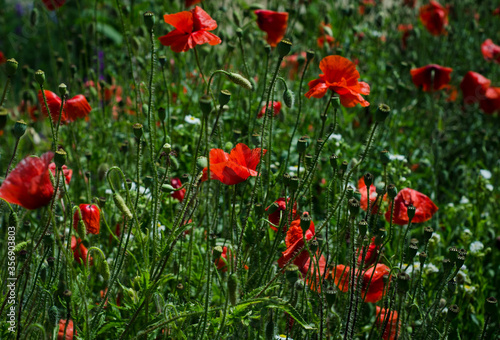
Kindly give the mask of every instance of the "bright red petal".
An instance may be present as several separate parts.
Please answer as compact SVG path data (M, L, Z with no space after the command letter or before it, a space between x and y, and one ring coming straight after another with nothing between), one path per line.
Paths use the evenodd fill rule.
M344 79L348 86L349 85L356 85L360 76L358 71L356 69L356 65L346 58L336 55L328 56L322 59L320 63L319 68L324 72L324 78L325 82L330 83L342 82Z
M217 22L208 15L201 7L197 6L191 11L193 18L193 32L196 31L202 30L209 31L213 30L217 28Z
M413 204L416 209L415 215L412 220L412 223L422 223L428 221L437 212L438 208L429 197L415 190L409 188L405 188L399 192L395 198L394 210L393 223L400 225L404 225L410 223L407 214L407 205ZM385 215L386 220L389 221L391 213L390 208Z
M66 101L64 107L65 115L69 121L74 121L78 118L85 118L90 113L92 109L85 97L82 95L77 95L72 98Z
M286 32L288 17L288 13L284 12L276 12L268 10L257 10L254 12L257 16L257 24L261 30L267 33L267 37L266 39L270 46L274 47L282 40Z
M320 79L316 79L314 80L313 80L308 83L309 89L309 91L304 95L308 98L312 97L317 98L322 98L326 93L328 89L328 87L324 81Z
M220 44L222 42L221 39L217 36L209 32L201 30L202 31L197 31L192 33L191 36L192 39L195 44L195 45L199 45L203 44L208 43L213 46L214 45Z
M463 95L464 100L464 104L471 104L477 102L486 98L485 94L491 83L489 79L476 72L468 71L464 77L460 85Z
M184 33L189 33L193 32L193 13L190 11L183 11L178 13L170 14L164 14L164 21L169 24L175 27L177 31Z
M366 292L365 302L370 302L375 303L381 300L384 295L385 291L383 276L390 274L390 269L384 264L379 263L376 267L372 267L365 272L363 276L363 282L362 293L363 297ZM371 281L371 283L370 279L374 270L375 272ZM370 284L367 293L366 288L370 282Z

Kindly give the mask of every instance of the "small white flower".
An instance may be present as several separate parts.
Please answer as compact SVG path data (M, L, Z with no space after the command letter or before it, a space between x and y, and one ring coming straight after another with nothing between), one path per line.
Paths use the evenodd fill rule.
M296 173L298 170L299 169L297 165L293 165L295 166L289 166L289 168L288 168L290 172ZM300 169L301 173L302 172L305 170L304 167L301 166Z
M186 115L185 119L183 120L186 122L190 124L199 125L201 123L200 119L190 115Z
M486 186L485 186L489 191L493 191L494 188L492 184L486 184Z
M491 179L492 175L491 171L490 171L486 169L482 169L480 170L480 174L484 179L488 180Z
M407 160L405 156L401 155L394 155L390 154L389 156L390 160L396 160L404 162L407 162Z
M474 286L465 285L463 286L466 293L471 294L475 292L476 291L476 287Z
M476 254L480 252L484 247L483 243L482 243L479 241L475 241L470 244L470 250L472 254Z
M439 269L433 264L432 263L424 265L424 270L426 274L434 273L438 273L439 271Z
M283 339L294 340L290 337L286 337L288 336L282 334L280 335L276 335L275 338L277 340L285 340Z
M439 234L435 233L434 232L431 238L432 241L436 243L439 243L441 240L441 238Z
M462 204L466 204L470 203L469 199L467 197L463 196L462 196L459 203Z
M342 135L341 134L337 134L333 133L329 138L329 140L333 139L339 141L343 140L342 139Z

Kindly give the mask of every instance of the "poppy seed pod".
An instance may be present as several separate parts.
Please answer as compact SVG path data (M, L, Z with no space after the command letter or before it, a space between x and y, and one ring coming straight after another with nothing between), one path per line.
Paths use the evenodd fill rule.
M394 199L396 197L397 193L397 189L395 185L393 184L389 184L387 188L387 193L389 197L389 198Z
M449 257L451 261L456 262L458 255L458 249L454 246L449 248Z
M214 261L218 260L221 256L223 252L223 250L222 246L217 246L213 248L213 259Z
M265 335L265 339L268 340L272 340L276 338L274 338L275 332L275 328L274 323L271 318L271 320L266 324Z
M287 280L290 284L294 285L295 283L299 278L299 274L298 270L299 270L298 266L294 264L292 264L288 266L285 271L285 275Z
M310 168L312 166L313 162L313 156L309 154L307 154L304 156L305 162L305 164L307 168Z
M465 255L459 254L457 257L456 264L457 268L461 268L464 265L465 261Z
M164 67L166 65L167 61L167 60L166 56L162 56L164 55L160 56L159 55L158 60L159 62L161 67Z
M5 108L1 107L0 108L0 130L3 130L7 123L8 113L8 112Z
M364 236L366 234L367 230L368 224L366 220L362 219L358 224L358 227L360 236Z
M315 55L315 51L311 50L307 50L306 53L306 60L307 62L311 62L314 59Z
M418 250L418 247L414 244L410 244L408 250L409 258L412 259L415 257Z
M212 111L212 104L209 96L203 95L199 100L200 107L203 114L206 116Z
M448 292L450 295L450 296L454 294L456 290L457 283L455 279L452 279L448 281L447 286Z
M231 92L227 90L222 90L221 92L220 90L218 101L219 99L219 104L221 107L229 103L231 96Z
M388 151L386 150L384 150L380 152L379 157L380 161L383 165L387 165L390 161L390 155Z
M143 125L139 123L135 123L133 126L133 131L136 138L139 139L142 137L143 133Z
M69 305L70 301L71 303L72 291L67 289L62 293L64 294L62 294L65 300Z
M448 309L447 318L450 322L457 317L460 311L460 310L459 306L455 305L451 305Z
M444 271L447 273L449 273L453 267L453 263L448 259L446 258L442 260Z
M294 96L292 91L288 89L286 89L283 93L283 101L288 108L290 108L293 106L294 102Z
M303 234L309 229L312 219L309 213L308 212L304 212L300 218L300 226L302 230Z
M149 32L152 32L155 24L155 17L154 13L148 11L143 14L144 20L145 25Z
M16 139L18 139L22 137L24 135L27 128L27 123L22 120L20 120L16 122L13 129L13 133Z
M336 290L334 287L329 287L325 292L325 294L327 302L329 308L331 308L335 301L337 291Z
M62 97L64 97L67 93L67 88L66 84L62 83L58 86L59 95Z
M410 203L410 204L407 208L407 212L408 220L410 221L414 218L416 211L416 209L414 205Z
M293 194L298 189L300 182L300 181L299 177L296 176L292 176L290 180L290 189Z
M340 166L340 170L339 172L342 177L344 175L346 171L348 166L348 162L347 161L343 161Z
M67 154L63 149L59 149L61 150L57 150L54 154L54 162L59 170L60 169L61 169L65 163L66 162Z
M365 186L369 188L373 183L374 179L374 176L369 172L367 172L363 177L365 185Z
M330 157L330 163L331 167L335 170L337 170L338 166L338 156L337 156L334 154L333 153Z
M269 214L273 214L274 212L278 211L279 207L279 204L277 202L273 202L267 209L267 213Z
M315 254L319 247L319 243L316 239L312 239L314 240L310 241L309 246L309 250L310 248L311 253Z
M423 266L427 258L427 254L424 252L420 252L419 255L419 261L421 265L422 266Z
M486 300L485 307L485 311L487 315L495 315L495 314L497 311L497 299L493 297L488 297Z
M410 278L408 274L404 272L403 273L399 273L397 277L398 287L398 289L399 293L403 294L407 292L409 288L409 284Z
M354 219L358 214L360 209L360 204L358 200L353 197L354 198L349 199L348 204L348 208L352 218Z
M382 123L383 122L386 120L390 113L390 108L388 105L384 104L380 104L377 108L377 109L375 113L375 118L376 122Z
M360 191L359 190L355 190L353 194L353 197L359 201L361 200L362 195Z
M18 62L13 58L11 58L6 61L6 66L5 71L7 75L9 78L15 75L16 72L18 68Z
M278 44L277 47L278 53L281 59L282 58L286 56L290 53L292 45L292 43L290 40L286 39L282 39Z
M425 227L424 230L424 242L427 243L429 241L433 234L434 230L430 227Z
M161 122L163 122L166 118L166 109L164 107L160 107L158 110L158 116Z
M301 137L297 142L297 152L298 150L299 154L303 154L306 150L308 146L308 140L303 137Z
M286 172L283 176L283 182L285 186L289 186L291 180L291 176L287 173Z

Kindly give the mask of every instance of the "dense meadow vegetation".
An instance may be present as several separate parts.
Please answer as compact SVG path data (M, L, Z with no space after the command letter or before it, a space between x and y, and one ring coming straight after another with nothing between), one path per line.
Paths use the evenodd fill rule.
M0 339L498 339L500 335L497 301L500 288L500 2L474 0L363 0L349 1L289 0L187 0L167 1L111 0L38 0L30 1L2 1L0 15Z

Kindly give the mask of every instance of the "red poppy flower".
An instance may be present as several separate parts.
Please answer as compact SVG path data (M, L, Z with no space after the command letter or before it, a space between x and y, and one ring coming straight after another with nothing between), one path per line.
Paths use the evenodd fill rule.
M288 198L285 202L285 198L280 198L273 203L278 203L278 209L272 213L268 215L268 219L270 223L270 228L277 232L278 230L276 226L279 226L281 217L282 211L286 211L286 204L289 202L290 198ZM298 216L297 215L297 202L294 202L294 205L292 209L292 221L300 217ZM286 233L287 229L286 223L283 227L283 232ZM272 205L264 209L267 211L270 209Z
M100 230L100 212L99 208L95 205L91 204L80 204L79 206L80 212L81 210L82 219L85 225L87 233L95 234L99 234ZM78 230L78 224L80 217L78 211L75 211L73 221L74 230Z
M301 269L302 274L305 275L305 280L307 285L311 289L321 293L321 289L323 278L327 279L324 274L326 269L326 259L322 254L319 258L319 260L317 260L319 249L316 254L313 255L313 259L309 258L305 264ZM312 263L313 266L309 273L309 267L311 264L311 260L313 260ZM317 261L317 267L315 266Z
M170 46L171 50L175 52L185 52L193 48L197 45L201 45L207 43L211 45L216 45L221 43L221 39L217 36L209 32L217 28L217 22L210 17L202 8L196 6L194 9L173 14L164 14L164 20L165 22L175 27L175 29L166 35L159 37L160 43L165 46Z
M435 1L430 1L430 3L421 7L420 10L420 19L423 24L429 32L433 35L438 36L436 35L446 34L445 26L449 25L448 24L448 10Z
M497 63L500 63L500 46L497 45L493 43L491 39L486 39L481 46L481 49L484 59L488 61L493 61Z
M66 100L64 106L63 110L61 114L61 123L67 123L75 121L78 118L86 118L92 109L86 99L83 95L77 95L72 98ZM54 93L48 90L44 90L51 116L53 121L57 122L59 118L59 113L62 101L61 98ZM48 115L44 102L43 96L40 89L38 93L38 98L42 107L42 111L47 117Z
M361 249L358 249L359 256L358 257L358 265L360 265L363 260L363 255L364 257L364 267L366 268L370 266L375 263L377 256L379 248L380 247L376 245L375 241L375 237L373 237L370 244L367 249L365 249L363 254Z
M71 248L73 252L75 261L80 264L86 264L87 260L88 250L83 244L81 239L80 238L76 239L76 237L72 235L71 242ZM90 265L92 265L93 261L92 257L90 257Z
M395 198L393 222L398 225L405 225L409 223L409 220L407 214L407 207L411 204L416 208L415 215L412 220L412 223L422 223L428 221L437 212L438 208L429 197L415 190L409 188L405 188L398 193ZM386 221L390 221L391 212L389 208L385 215Z
M73 171L70 169L68 169L66 165L63 165L62 168L63 174L65 178L65 182L68 186L71 180ZM51 172L54 177L56 176L56 166L54 162L50 163L48 168Z
M210 159L210 178L213 180L218 180L227 185L232 185L240 183L244 181L251 176L257 176L258 173L255 170L260 160L261 148L250 149L247 145L240 143L233 148L229 154L220 149L211 149L209 157ZM202 181L206 181L208 179L207 168L203 168L203 174ZM264 155L268 150L263 150Z
M400 334L401 323L398 317L397 311L390 311L388 316L389 320L386 328L382 337L383 340L394 340L396 337L396 333ZM381 329L383 326L386 318L387 310L376 305L376 311L377 317L376 322L377 326Z
M304 59L303 60L307 59L306 58L306 52L302 51L304 52L297 53L290 55L285 58L284 59L281 65L281 69L288 68L289 72L288 73L288 78L294 80L299 70L299 57Z
M6 62L7 60L8 59L4 56L3 52L0 51L0 65Z
M319 36L317 39L317 44L319 48L323 48L325 44L326 42L330 48L331 47L335 44L335 40L333 36L331 36L331 24L326 24L322 21L319 27Z
M273 101L268 104L268 108L271 109L271 107L272 107L274 114L274 116L276 116L280 113L282 105L280 101ZM259 119L263 117L266 112L265 104L257 116Z
M384 264L380 263L363 272L361 292L362 296L365 297L364 301L375 303L381 300L385 293L383 276L390 274L390 269ZM333 275L335 283L341 291L346 292L348 291L351 279L350 267L342 265L337 265L334 269ZM375 271L372 280L370 281L371 275ZM358 270L356 268L355 275L358 275ZM370 284L368 288L369 281Z
M448 84L444 86L443 85L443 90L445 91L448 96L446 99L447 102L452 102L456 101L458 95L458 91L456 86Z
M61 7L65 4L66 0L42 0L44 4L48 10L52 11Z
M417 69L411 69L410 71L412 78L413 83L418 87L422 86L423 92L430 92L439 90L449 83L451 79L450 74L454 69L445 67L435 64L431 64Z
M483 111L487 114L491 114L495 112L496 111L500 111L500 87L489 87L486 91L485 95L485 99L481 101L480 106Z
M74 328L73 320L69 320L67 327L66 324L67 320L61 319L59 321L59 327L57 340L72 340L74 339L74 335L77 335L77 331ZM66 331L65 333L65 329L66 327Z
M336 56L328 56L322 59L319 66L323 74L319 74L319 79L313 80L309 83L309 91L304 95L308 98L312 97L319 98L323 97L329 89L339 95L341 104L345 107L354 107L358 103L365 107L370 104L360 94L368 95L370 92L370 88L368 84L364 82L357 82L360 76L354 63L343 57L335 55Z
M39 157L27 157L18 164L15 169L11 171L0 187L0 197L12 204L17 204L27 209L32 210L45 206L49 204L54 194L54 188L51 182L49 172L51 165L50 163L53 157L53 152L48 152ZM64 168L65 172L66 182L69 183L72 171ZM53 174L55 172L55 163L54 168Z
M411 33L412 30L413 32L413 25L411 24L406 24L408 25L403 24L399 24L401 25L398 25L398 31L403 33L402 34L401 41L402 39L401 45L404 50L407 48L407 41Z
M288 12L276 12L268 10L257 10L253 12L257 15L257 23L260 30L264 31L267 35L266 39L269 45L273 47L277 45L283 38L286 32L287 25L288 19Z
M464 77L460 85L463 94L464 102L466 105L481 101L486 99L486 92L489 87L492 81L487 78L476 72L468 71Z
M228 270L228 249L225 245L223 248L223 253L222 251L221 257L215 260L215 266L216 264L218 270L222 270L222 272L227 272ZM244 265L244 269L247 270L249 269L247 265ZM233 255L232 254L232 253L229 249L229 256ZM233 258L234 260L234 255Z
M201 3L201 0L185 0L185 6L188 7L189 7L196 4Z
M361 208L365 211L367 210L368 206L368 195L366 186L364 181L363 177L359 179L358 184L358 189L361 194L360 205ZM378 210L378 206L377 209L374 205L377 197L376 189L375 185L372 184L370 187L369 197L370 201L371 213L373 214L377 212ZM385 200L387 195L385 194L383 198Z
M185 188L178 191L175 191L171 193L171 196L176 199L180 202L182 202L185 196L186 190ZM171 186L175 189L182 187L182 183L180 179L178 178L172 178L170 182L171 182Z
M500 16L500 7L497 8L492 11L492 15L495 16Z
M309 253L304 246L303 230L300 226L300 219L296 219L291 223L290 227L287 232L285 239L287 249L282 253L282 256L278 260L279 267L282 268L296 253L302 249L300 253L293 261L294 264L298 266L300 270L304 273L304 265L308 262L309 258ZM306 240L310 240L314 237L315 233L315 228L312 220L308 229L305 233Z

